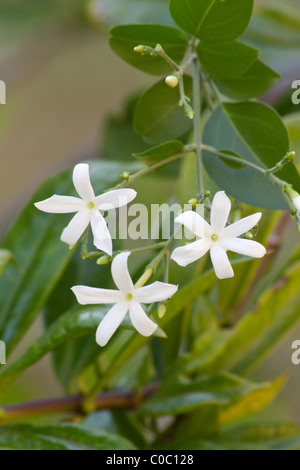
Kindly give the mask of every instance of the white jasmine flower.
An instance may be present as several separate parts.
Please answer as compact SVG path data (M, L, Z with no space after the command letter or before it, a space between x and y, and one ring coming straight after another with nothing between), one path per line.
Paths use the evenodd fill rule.
M234 273L226 252L228 250L247 256L257 258L261 258L266 254L266 250L262 245L257 242L245 239L236 238L252 229L258 223L262 215L261 213L257 213L242 219L229 226L226 226L231 207L230 199L226 195L224 191L219 191L215 196L212 204L211 213L211 222L210 226L198 213L192 211L184 212L175 219L175 222L180 223L186 227L200 239L183 247L176 248L172 254L171 259L175 260L180 266L186 266L202 257L209 251L212 263L216 274L219 279L223 279L233 277Z
M79 303L83 305L90 304L115 304L108 312L105 317L101 322L96 333L96 341L101 346L105 346L120 325L128 311L133 326L140 334L147 337L153 334L157 326L146 314L140 303L148 304L165 300L172 296L177 291L178 286L157 281L145 287L135 288L129 273L127 263L130 252L122 252L113 259L111 270L114 281L119 290L102 289L83 286L74 286L72 289Z
M72 246L77 242L90 223L94 238L94 244L98 249L112 255L112 240L104 218L100 211L106 211L112 209L121 207L131 202L136 196L136 192L132 189L122 189L110 191L96 197L90 181L89 168L88 164L82 163L76 165L73 172L73 184L80 198L75 197L55 195L43 201L34 204L39 210L50 213L76 213L69 224L62 233L61 238L62 241Z
M293 198L292 203L293 201L293 204L298 212L300 212L300 195L298 194L297 196Z

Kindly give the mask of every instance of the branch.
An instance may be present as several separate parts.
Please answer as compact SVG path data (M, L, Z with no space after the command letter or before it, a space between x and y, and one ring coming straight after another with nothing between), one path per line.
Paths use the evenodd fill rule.
M6 424L13 421L17 421L29 417L53 414L67 413L76 414L86 414L83 404L86 397L81 394L77 395L27 402L4 406L0 410L0 424ZM96 396L94 403L95 410L114 409L132 409L136 408L144 401L156 392L159 386L159 383L153 383L142 388L139 394L130 389L115 391L103 392Z

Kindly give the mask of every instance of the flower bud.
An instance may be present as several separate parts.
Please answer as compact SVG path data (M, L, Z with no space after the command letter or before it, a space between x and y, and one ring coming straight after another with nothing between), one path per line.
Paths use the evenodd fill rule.
M287 194L292 202L297 212L300 212L300 197L299 193L292 188L292 186L285 186L285 188L284 189Z
M190 205L193 207L196 207L199 203L198 199L194 198L193 198L189 200L188 203Z
M170 75L166 77L165 82L169 87L174 88L178 86L179 82L178 77L175 75Z
M111 260L111 257L108 255L104 255L98 259L96 263L98 264L96 265L104 265L108 264Z
M294 151L290 152L286 155L286 160L290 162L293 162L294 161L296 156L296 152Z
M158 314L159 318L163 318L166 313L167 309L167 305L165 303L161 303L158 308Z
M145 47L144 45L139 45L135 47L134 46L134 50L133 48L134 52L135 52L143 54L144 53L146 48Z
M130 176L130 173L127 171L123 171L121 177L125 180L129 180Z
M195 114L193 109L191 108L189 108L186 113L186 116L191 120L195 119L194 118L194 114Z

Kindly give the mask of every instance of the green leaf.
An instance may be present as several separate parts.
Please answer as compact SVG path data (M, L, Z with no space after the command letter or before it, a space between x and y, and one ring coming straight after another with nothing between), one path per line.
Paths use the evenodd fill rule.
M84 425L63 423L59 424L40 425L30 424L16 424L0 428L0 444L5 447L14 450L134 450L135 448L128 440L116 434L110 433L102 429L98 429Z
M218 87L223 94L231 98L238 99L244 99L258 97L274 86L280 78L280 75L262 62L257 59L252 66L240 77L231 79L219 79Z
M182 0L171 0L170 5L170 11L173 18L178 25L185 31L205 41L218 44L229 43L233 41L241 35L247 27L252 14L253 4L253 0Z
M224 407L237 402L255 390L266 389L267 384L259 385L235 376L223 373L214 375L204 376L191 382L185 381L174 380L172 384L168 382L164 385L148 400L139 407L139 413L155 416L176 415L194 410L202 406L209 406L211 405Z
M16 262L15 258L12 253L8 250L4 249L0 249L0 276L1 276L8 264L11 263L15 265L16 268L18 266Z
M137 154L133 155L144 163L149 166L162 161L174 155L178 154L183 153L184 149L183 143L179 141L171 141L154 147L144 152Z
M283 376L278 378L262 387L259 387L250 391L239 399L236 403L231 404L224 409L220 411L219 420L220 424L223 425L236 421L252 413L256 413L262 410L272 403L280 391L287 381L287 377Z
M299 426L293 423L283 422L253 422L249 423L240 423L232 425L220 433L219 441L236 442L263 442L274 441L278 439L287 439L293 437L299 436L300 431Z
M0 371L1 392L21 373L27 368L41 359L44 355L70 340L75 338L79 338L93 333L93 341L95 341L94 335L97 328L111 306L100 306L84 306L76 307L63 315L54 323L48 327L46 332L38 339L34 343L22 356L13 363ZM128 315L122 322L120 327L125 329L134 330ZM165 337L165 335L159 327L153 335L160 337ZM98 345L99 353L101 350Z
M109 117L105 124L101 141L101 148L100 153L103 159L108 160L128 162L131 156L134 152L142 152L147 150L148 146L144 141L143 138L134 131L133 126L134 111L140 93L130 96L125 102L121 111Z
M70 287L76 285L87 285L93 287L114 288L110 271L110 265L102 266L98 266L94 260L82 260L79 249L73 257L60 281L52 293L45 306L43 311L46 331L50 326L56 322L68 311L79 305ZM70 392L70 386L73 379L102 351L95 341L94 335L90 334L81 338L71 339L54 349L52 355L55 371L66 392ZM115 249L119 248L116 244Z
M183 109L179 106L180 96L178 86L175 90L167 86L163 79L148 89L141 95L136 107L134 119L134 126L136 131L143 136L146 141L153 144L159 144L168 140L176 139L180 137L190 130L192 126L192 121L186 117ZM185 91L188 97L192 98L192 80L190 76L184 75Z
M74 194L71 171L67 171L47 181L35 194L6 235L3 242L3 248L13 252L22 269L21 273L16 271L14 267L8 266L1 277L0 292L0 336L6 343L8 352L15 345L34 320L47 300L71 259L73 253L66 244L60 241L61 233L70 220L70 215L58 215L46 214L37 210L33 203L45 199L54 194L70 195ZM100 193L118 180L122 170L122 166L116 163L108 162L91 162L90 168L92 180L96 193ZM127 169L136 169L137 165L128 165Z
M111 31L110 45L114 52L120 56L125 61L131 65L143 71L153 75L165 75L175 70L162 58L149 55L143 55L134 51L135 46L144 45L154 48L159 43L170 58L180 65L188 45L187 37L179 30L175 28L161 25L139 24L134 25L126 25L114 27Z
M229 79L233 79L241 76L250 68L257 58L259 53L259 50L244 44L236 41L230 44L215 45L201 41L197 49L199 59L202 65L212 78L220 80Z
M219 150L224 148L239 155L244 159L266 169L272 167L283 158L289 149L289 139L287 131L278 114L270 107L262 103L254 102L240 102L238 103L225 103L216 109L206 124L203 139L204 143L212 146ZM217 158L206 153L204 157L204 164L210 176L218 185L232 196L250 205L272 209L286 209L287 205L282 195L267 177L250 168L235 169L230 168ZM294 165L290 164L276 174L282 179L293 185L300 192L300 177Z
M260 365L262 361L266 359L274 349L285 336L299 321L299 309L300 301L299 284L300 266L298 265L285 274L285 284L279 288L273 288L267 291L260 300L255 313L251 312L244 316L236 326L235 332L228 342L222 358L219 363L220 368L224 366L229 367L237 373L249 374Z

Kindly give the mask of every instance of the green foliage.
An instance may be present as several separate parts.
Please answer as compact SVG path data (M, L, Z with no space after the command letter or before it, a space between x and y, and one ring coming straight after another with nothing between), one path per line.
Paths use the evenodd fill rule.
M144 152L133 155L135 156L144 163L149 166L167 159L168 158L181 153L184 151L184 147L181 141L171 141L152 148Z
M117 26L111 30L111 34L110 45L114 52L118 54L121 58L131 65L145 72L155 75L164 75L172 72L172 67L164 61L161 57L157 57L149 55L144 56L134 51L134 47L141 45L145 45L154 48L159 43L165 51L175 62L179 62L183 59L188 43L187 37L181 32L178 29L166 26L158 25L140 24L142 25L131 25Z
M134 450L135 448L129 441L122 437L108 432L104 430L83 425L62 423L57 425L50 425L44 426L40 425L26 424L11 425L0 429L0 443L2 447L11 450Z
M205 0L201 1L195 0L171 0L170 5L170 11L173 18L179 26L193 36L195 36L205 41L218 44L229 43L236 39L243 33L247 26L251 17L253 5L253 0L229 0L225 1L219 0Z
M134 119L134 126L136 131L143 136L146 141L152 144L158 144L170 140L178 138L182 136L192 128L192 121L186 117L182 109L178 105L180 98L178 90L169 88L162 79L147 90L141 95L136 107ZM184 76L185 91L188 96L192 96L192 79L188 76Z
M289 149L289 139L286 129L277 113L271 108L263 103L253 102L242 102L238 103L225 103L216 109L209 119L205 127L203 139L205 143L211 145L220 150L227 149L236 153L245 159L262 167L269 168L279 162ZM275 209L286 209L286 204L278 190L266 177L249 168L235 169L231 168L211 155L204 155L204 161L207 171L220 187L236 198L254 206ZM300 190L300 181L298 171L291 165L280 171L280 177Z
M231 80L242 76L253 64L258 57L259 51L254 48L237 41L227 44L217 45L208 43L201 41L197 49L199 59L202 65L212 78L219 80Z

